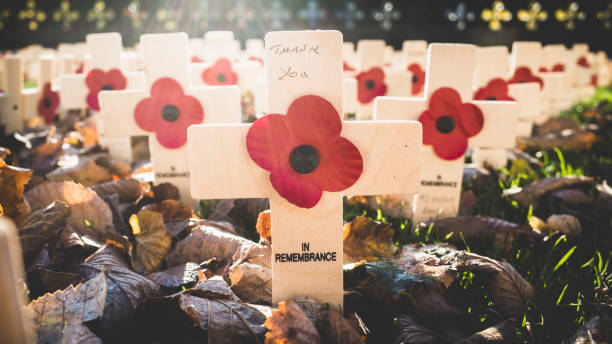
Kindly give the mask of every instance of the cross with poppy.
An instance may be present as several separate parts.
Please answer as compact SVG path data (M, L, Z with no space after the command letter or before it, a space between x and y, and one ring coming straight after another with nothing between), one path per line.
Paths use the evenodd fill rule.
M502 119L505 120L515 120L512 122L506 122L508 126L505 131L516 134L516 129L518 122L518 113L519 105L516 101L509 93L509 85L505 79L508 73L508 67L509 53L506 46L490 46L488 47L477 47L476 54L475 91L472 99L476 100L490 102L498 102L500 105L508 108L506 113L510 115ZM505 166L507 162L507 156L506 149L514 147L514 136L512 139L504 141L490 140L479 142L476 140L469 145L473 148L472 160L477 163L482 163L486 162L495 167Z
M568 56L568 52L566 48L563 44L549 44L544 47L542 64L539 69L541 73L552 72L564 72L566 68L567 62L569 62Z
M101 90L144 89L144 74L140 72L124 72L121 68L122 39L120 33L97 33L86 35L86 46L89 53L89 59L86 63L86 70L79 74L64 74L59 77L60 89L60 96L63 109L81 109L88 108L95 113L100 111L99 96ZM112 155L127 162L131 162L132 156L130 137L109 137L102 125L102 121L99 115L94 115L100 135L99 140L100 144L108 147Z
M24 313L26 302L26 292L20 287L25 274L22 258L21 247L17 233L17 229L13 222L5 216L0 216L0 296L3 301L3 307L0 308L0 319L3 325L3 341L10 343L30 343L36 340L36 335L32 332L32 327Z
M591 66L591 60L592 60L588 44L581 43L577 43L572 46L571 51L573 56L572 60L574 65L573 82L574 89L576 96L576 101L577 101L589 98L594 92L594 87L591 86L591 78L593 74Z
M342 197L346 195L374 195L384 193L415 193L419 190L421 162L421 125L415 121L369 122L342 121L342 34L338 31L289 31L268 33L265 38L266 53L268 114L251 125L195 125L188 129L188 141L192 194L194 198L211 199L269 197L272 216L272 299L274 304L301 295L310 296L337 309L342 309L343 300ZM283 69L289 65L300 72L306 73L308 77L280 78ZM279 45L288 49L276 50ZM307 46L306 50L292 49ZM205 149L214 144L216 149Z
M357 118L363 120L372 118L374 99L380 96L406 96L410 94L412 83L412 74L400 69L385 68L385 52L386 46L384 40L359 40L357 46L357 64L360 71L355 77L357 81L357 97L358 101Z
M472 101L473 83L476 60L476 47L471 44L429 44L427 70L427 80L425 84L424 97L415 98L393 97L380 97L375 102L374 119L379 120L419 120L423 126L423 162L421 190L415 202L410 199L406 200L412 205L412 212L406 216L413 216L414 221L420 221L438 217L449 217L456 216L458 212L463 166L463 158L468 146L493 146L492 141L501 147L509 147L514 145L514 135L512 127L516 120L513 109L501 102L491 101Z
M6 56L3 58L4 64L4 73L5 77L4 84L4 92L0 93L0 123L4 128L4 132L7 134L23 129L24 121L26 119L24 105L24 92L23 88L24 82L24 67L23 60L20 56L14 55L12 56Z
M54 67L56 60L53 55L41 55L38 60L39 67L38 80L37 80L39 87L27 89L23 91L24 97L24 104L26 119L40 116L45 123L49 125L53 123L58 115L60 104L60 99L58 90L54 82Z
M101 91L99 95L104 128L109 135L124 137L139 135L149 136L149 145L153 167L155 183L170 182L178 187L182 200L194 204L189 191L189 171L187 157L187 128L191 125L205 123L240 123L240 101L238 88L234 86L214 87L192 87L189 76L189 49L188 36L184 33L166 33L141 35L140 43L146 78L146 87L141 90ZM218 143L211 143L205 150L216 149Z
M425 69L427 57L427 41L421 40L408 40L403 42L402 47L402 64L412 75L411 79L410 96L418 96L422 95L425 82Z

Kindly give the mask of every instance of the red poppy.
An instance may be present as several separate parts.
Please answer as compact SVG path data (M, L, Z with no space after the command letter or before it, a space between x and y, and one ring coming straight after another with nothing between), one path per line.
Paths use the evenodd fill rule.
M345 61L343 61L343 71L355 71L355 68L350 65Z
M203 63L204 61L203 59L199 57L194 55L194 56L191 57L191 63Z
M45 119L46 124L51 124L55 120L60 101L59 93L52 90L50 82L46 82L44 86L42 91L41 96L38 102L38 114Z
M592 74L591 78L590 85L596 87L598 84L598 75L596 74Z
M565 67L563 64L559 63L557 64L555 64L550 71L545 67L540 67L539 70L540 73L555 72L563 72L565 71Z
M125 89L127 83L126 79L120 70L115 68L105 72L99 69L93 69L88 74L85 81L90 93L87 96L87 102L91 110L99 111L100 109L98 99L98 93L102 90L121 90Z
M421 68L419 64L413 63L407 67L407 70L411 72L413 76L412 77L412 84L411 91L412 95L418 95L422 90L425 83L425 71Z
M547 68L545 67L539 67L538 72L541 73L545 73L549 72Z
M254 56L252 56L247 59L250 61L255 61L259 62L263 67L264 63L264 62L262 58Z
M376 97L385 95L387 90L387 86L384 82L385 75L383 70L379 67L374 67L366 72L360 72L356 77L358 84L358 99L360 103L365 104L370 102Z
M543 83L542 79L534 75L531 71L529 67L522 66L517 68L512 78L508 80L509 85L510 84L535 82L539 83L541 89L543 87Z
M163 146L170 149L181 148L187 141L187 129L190 125L202 123L204 116L204 109L198 100L194 97L189 95L185 95L182 86L172 78L164 77L155 81L151 87L151 97L141 100L137 105L134 112L135 120L138 126L144 130L150 132L155 132L158 142Z
M577 60L576 64L583 67L588 68L590 67L590 65L587 60L586 57L582 56Z
M473 99L476 100L502 101L514 101L514 99L508 95L508 83L504 80L500 78L496 78L489 81L486 86L479 88L475 93Z
M419 120L422 124L423 128L423 144L428 145L432 145L435 153L442 159L447 160L454 160L463 156L467 149L468 145L467 139L479 133L483 127L484 121L484 117L482 112L476 105L469 103L463 103L459 94L456 90L447 87L443 87L436 90L432 95L429 101L429 108L420 115Z
M204 70L202 77L204 82L208 85L235 85L237 82L237 75L232 69L231 64L229 60L225 58L221 58L216 61L214 65Z
M331 103L319 96L307 95L294 100L287 111L287 115L271 114L258 119L249 129L246 139L246 144L249 155L254 162L263 169L270 171L270 180L275 190L290 203L303 208L312 208L320 201L323 191L338 192L346 189L354 184L363 172L363 159L357 147L347 139L341 136L342 122L338 113Z

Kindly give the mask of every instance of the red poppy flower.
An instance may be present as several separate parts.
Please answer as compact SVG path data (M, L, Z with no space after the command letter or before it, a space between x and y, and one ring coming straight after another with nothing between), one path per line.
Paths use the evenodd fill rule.
M412 84L411 91L412 95L418 95L422 90L425 83L425 71L421 68L419 64L413 63L406 68L413 74L412 79Z
M596 74L592 74L591 78L590 85L596 87L598 84L598 75Z
M49 82L44 85L41 96L38 102L38 114L45 119L46 124L52 124L56 117L56 111L59 106L60 100L58 92L53 91Z
M496 78L489 81L486 86L479 88L475 93L473 99L476 100L502 101L514 101L514 99L508 95L508 83L504 80L500 78Z
M194 97L189 95L185 95L182 87L178 82L171 78L164 77L155 81L151 87L151 97L143 99L137 104L134 112L135 120L138 126L144 130L150 132L155 132L158 142L163 146L170 149L181 148L187 141L187 129L190 125L202 123L204 116L204 109L198 100Z
M338 113L331 103L319 96L307 95L294 100L287 111L287 115L271 114L258 119L249 129L246 139L246 144L249 155L254 162L263 169L270 171L270 180L275 190L290 203L303 208L312 208L319 202L323 191L338 192L346 189L354 184L363 172L363 160L358 148L346 138L341 137L342 122Z
M204 61L203 59L199 57L194 55L194 56L191 57L191 63L203 63Z
M511 79L507 80L509 84L535 82L539 83L541 89L543 87L543 83L542 79L534 75L531 71L529 67L522 66L516 69L514 74Z
M386 94L387 88L386 84L384 82L385 75L383 70L379 67L374 67L366 72L360 72L356 77L358 85L358 99L360 103L364 104L368 103L378 96L382 96Z
M484 117L482 112L476 105L469 103L463 103L458 92L451 88L443 87L436 90L432 95L429 101L429 108L420 115L419 120L422 124L423 128L423 144L428 145L432 145L435 153L442 159L447 160L454 160L463 156L468 147L468 143L467 139L479 133L483 127L484 121Z
M88 74L85 81L90 93L87 96L87 102L91 110L99 111L98 93L102 90L122 90L126 88L127 83L126 79L120 70L115 68L105 72L99 69L93 69Z
M345 61L343 61L343 71L355 71L355 68L351 66Z
M582 56L577 60L576 64L583 67L588 68L590 67L590 65L587 60L586 57Z
M264 63L263 59L255 56L252 56L247 59L250 61L255 61L259 62L263 67Z
M538 71L540 72L538 73L547 73L548 71L549 70L545 67L539 67Z
M565 66L563 64L559 63L557 64L555 64L552 69L552 72L564 72L565 70Z
M225 58L221 58L216 61L214 65L204 70L202 77L204 82L208 85L235 85L237 82L237 75L232 69L231 64L229 60Z

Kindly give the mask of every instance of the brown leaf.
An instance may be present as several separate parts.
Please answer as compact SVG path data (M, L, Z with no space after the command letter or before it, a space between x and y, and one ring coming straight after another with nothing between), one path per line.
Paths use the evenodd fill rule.
M486 286L496 306L500 309L502 313L508 316L518 316L522 313L525 302L533 297L534 293L534 289L531 284L527 281L516 271L512 265L506 262L499 262L491 258L478 255L477 254L464 252L459 255L460 260L457 264L457 268L461 271L469 271L475 273L479 272L489 274L490 278L486 279Z
M71 285L76 285L83 281L80 275L65 272L48 270L48 269L36 267L33 271L27 271L28 286L30 287L30 297L32 298L40 296L48 292L52 292L63 289Z
M172 289L176 289L183 286L192 287L199 279L198 272L199 264L193 263L185 263L165 270L152 273L147 275L148 278L165 288Z
M237 265L241 264L245 262L247 263L256 264L267 268L271 268L271 246L266 246L249 242L249 243L240 246L236 252L233 257L233 261L232 265Z
M102 271L106 271L108 282L108 288L106 302L100 325L101 333L107 334L114 333L120 333L129 326L138 306L145 301L150 298L161 293L160 287L154 282L132 271L125 262L119 250L113 246L109 245L105 245L89 257L81 264L76 267L76 271L86 278L91 278Z
M473 216L476 212L477 198L472 190L468 190L461 193L460 197L459 214L461 216Z
M496 325L483 330L472 335L458 342L458 344L487 344L508 343L519 342L516 333L521 326L520 322L514 318L510 318Z
M130 202L135 200L141 196L143 192L143 185L138 180L132 179L122 179L114 181L110 181L92 186L91 189L96 192L99 196L117 194L121 202Z
M532 203L536 201L541 197L551 192L565 188L576 187L591 187L594 183L594 179L590 177L551 177L549 178L542 179L522 188L509 189L504 192L504 196L511 198L509 199L516 200L522 207L527 207Z
M448 244L432 244L419 247L408 245L403 247L398 255L391 260L410 274L422 274L433 277L441 282L447 289L455 279L456 273L455 261L444 258L456 254L458 251Z
M551 117L543 123L538 125L536 129L536 135L541 136L551 133L561 131L566 129L570 129L574 130L579 128L579 126L575 119L568 117Z
M266 198L255 198L253 199L225 199L218 202L214 211L210 216L209 219L215 221L228 221L232 223L235 228L237 233L246 238L254 241L258 240L258 236L254 229L256 226L257 219L260 213L265 210L270 209L269 200Z
M357 332L349 323L346 319L336 312L331 310L322 311L321 317L317 323L316 327L321 337L321 341L324 343L335 344L345 344L343 343L352 344L365 343L364 339Z
M271 300L272 296L271 292L272 288L272 273L271 269L259 265L247 263L243 263L232 268L230 272L231 288L233 292L237 294L240 299L250 303L258 303L271 304Z
M32 170L20 168L8 165L2 160L0 160L0 188L3 192L0 192L0 215L6 215L18 223L30 212L30 206L25 202L23 193L25 186L29 181L32 175Z
M601 144L606 141L597 132L585 129L581 129L573 130L569 129L564 131L554 133L550 133L544 136L530 137L517 137L516 142L517 147L523 150L529 151L546 150L552 151L555 148L559 148L565 151L579 151L590 150L595 146Z
M180 196L179 191L177 187L169 183L162 183L151 187L154 195L154 202L161 202L167 199L179 200Z
M606 332L609 332L610 327L604 327L612 325L608 322L607 325L604 319L603 321L601 316L595 316L588 321L574 336L567 341L567 343L578 344L588 344L607 343L608 338Z
M132 215L129 220L135 237L136 243L132 257L132 265L135 271L142 273L150 273L159 270L166 254L170 249L172 243L170 235L168 234L161 214L157 212L146 210L142 210L137 214Z
M266 210L258 214L258 216L256 225L256 229L261 238L268 243L271 243L271 221L270 210Z
M182 220L192 218L197 218L193 210L190 205L184 204L176 200L169 199L163 201L160 203L155 203L147 205L142 208L152 211L156 212L161 213L164 221L177 220Z
M81 136L81 139L84 147L87 147L96 145L98 141L98 133L96 124L93 117L86 121L80 121L75 123L74 126L77 131Z
M95 159L95 163L109 170L111 174L122 179L129 178L131 173L131 165L123 161L117 160L108 155L102 155Z
M52 239L56 236L66 223L66 221L71 212L70 207L64 202L58 201L50 204L45 208L37 210L28 214L24 219L18 232L25 258L37 253L44 244Z
M387 258L391 257L396 253L397 249L393 242L394 231L389 224L373 221L363 216L359 216L343 227L344 263L356 262L361 260L372 261L376 261L382 258Z
M398 334L394 343L399 344L407 343L414 344L439 344L452 343L456 340L444 336L435 331L430 330L419 324L411 317L407 315L400 315L397 319L396 323Z
M368 196L364 197L365 202L370 208L375 209L380 209L383 214L396 218L410 218L412 213L411 202L407 200L405 196L397 195L379 195L377 196Z
M104 273L98 273L95 277L86 282L75 287L71 286L65 289L51 294L47 294L33 301L26 307L26 311L29 315L33 323L34 329L38 336L38 343L57 343L61 341L62 337L62 333L66 324L75 323L87 322L101 317L105 309L105 303L107 300L107 290L108 286L107 278Z
M0 147L0 160L1 160L5 161L8 156L12 154L10 148Z
M88 235L93 238L103 238L102 231L113 226L113 219L111 211L107 204L94 192L90 189L82 185L71 182L47 182L37 186L26 193L25 196L33 209L40 209L57 200L67 203L71 208L71 214L67 220L68 224L81 235Z
M105 168L97 165L93 160L89 159L80 162L80 163L73 167L56 169L45 176L51 181L72 181L87 186L89 186L112 180L112 177L109 171Z
M66 326L63 331L62 334L61 344L103 344L102 340L90 331L89 328L81 323L71 323Z
M239 236L222 230L217 227L203 223L199 225L184 239L178 242L167 254L166 259L168 266L173 266L189 262L193 262L200 263L214 257L218 259L231 258L241 245L254 244L255 243Z
M283 301L279 303L279 309L272 311L272 315L267 318L264 325L269 331L265 336L265 344L281 344L285 343L300 344L310 344L321 343L321 339L315 327L302 311L297 304L292 301Z

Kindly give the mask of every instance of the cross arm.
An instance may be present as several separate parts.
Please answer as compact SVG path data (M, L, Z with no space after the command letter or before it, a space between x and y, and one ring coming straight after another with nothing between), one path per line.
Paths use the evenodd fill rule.
M375 100L374 120L417 120L423 111L427 110L427 103L424 98L387 97L377 97Z
M478 106L482 111L485 117L483 128L478 134L469 139L469 145L473 147L484 147L507 148L511 148L515 146L516 129L519 111L519 103L508 101L472 101L473 104Z
M86 99L88 92L88 90L85 84L85 76L82 74L64 74L59 77L59 90L62 108L67 109L79 109L87 107Z

